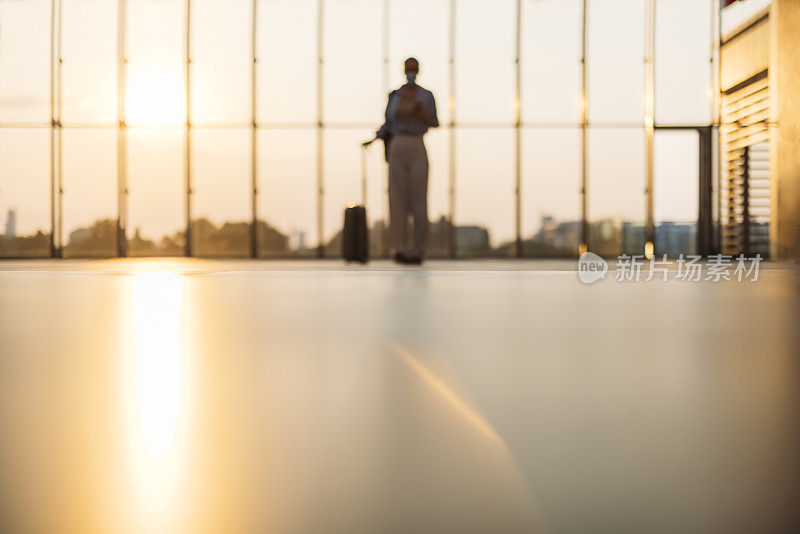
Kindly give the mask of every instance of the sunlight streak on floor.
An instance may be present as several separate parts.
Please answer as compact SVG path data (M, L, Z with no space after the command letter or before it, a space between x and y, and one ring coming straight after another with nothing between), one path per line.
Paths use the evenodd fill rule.
M392 348L418 376L426 382L438 395L483 434L502 447L507 449L507 445L500 435L479 415L473 410L460 398L426 366L416 358L412 354L397 343L392 343Z
M184 281L180 275L163 272L147 272L136 275L130 280L131 341L129 365L125 366L130 395L128 404L137 487L135 491L150 519L156 520L173 507L172 500L180 480L182 423L185 426L187 397L184 345Z

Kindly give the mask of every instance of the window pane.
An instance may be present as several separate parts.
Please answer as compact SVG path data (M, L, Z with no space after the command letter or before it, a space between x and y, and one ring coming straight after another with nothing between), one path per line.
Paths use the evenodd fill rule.
M382 63L382 3L371 0L326 0L324 10L324 118L325 122L344 124L363 123L381 125L386 97L381 81Z
M698 135L696 131L656 131L654 142L654 218L656 226L655 233L655 249L657 254L694 254L696 250L696 241L699 204L699 154Z
M644 240L645 200L644 189L645 185L644 136L643 129L590 129L588 143L589 168L588 185L588 216L591 223L590 232L590 250L603 256L616 257L622 253L633 254L643 254Z
M580 188L581 184L581 130L570 129L523 130L523 160L522 207L523 251L526 256L563 257L572 257L576 255L580 238L581 212Z
M0 1L0 19L3 23L0 34L0 122L11 123L50 123L50 64L51 4L49 0L29 0L25 1Z
M527 0L523 5L522 38L522 110L524 122L579 123L581 114L581 48L582 0Z
M259 233L261 239L260 252L263 256L311 256L315 254L317 245L316 224L317 201L316 186L317 132L312 129L270 130L258 131L258 178L259 182L258 215L262 224Z
M134 256L151 255L183 255L185 234L184 154L185 138L184 131L177 129L161 129L157 130L132 130L128 132L128 173L129 189L128 210L129 218L128 229L129 253Z
M590 0L588 15L589 19L587 62L589 119L593 122L610 123L641 123L643 119L645 16L646 1L638 0Z
M139 126L177 125L185 123L185 2L177 0L139 0L127 3L127 70L126 119L129 125Z
M372 257L379 257L388 256L390 247L388 229L389 220L388 215L388 168L385 158L383 143L376 143L367 148L366 159L367 201L367 219L370 230L369 237L370 253ZM361 171L361 164L359 163L359 174Z
M514 198L513 194L514 132L510 129L497 130L491 129L461 129L456 132L457 147L456 209L455 218L457 251L460 256L508 255L510 251L509 244L514 238ZM502 246L502 251L492 250Z
M449 186L450 166L449 151L451 133L449 129L438 128L430 130L425 136L424 140L428 154L429 164L429 213L431 220L447 215L449 211Z
M117 249L117 131L110 129L75 129L65 128L62 133L63 190L63 222L65 245L64 256L116 256Z
M66 124L73 123L86 123L112 125L117 123L117 3L100 0L63 0L62 71L62 122Z
M214 130L196 129L192 131L193 227L193 252L199 256L249 256L251 251L251 163L250 158L251 130L218 129Z
M689 124L702 125L710 122L711 72L710 56L711 52L711 6L709 0L659 0L656 4L656 32L655 69L656 123L661 124Z
M317 85L317 0L270 0L259 2L258 9L257 51L258 121L262 123L296 123L311 124L316 123L317 109L316 89Z
M198 125L210 123L251 123L252 9L252 0L205 0L192 4L192 40L191 103L192 121Z
M50 254L49 237L51 224L50 213L50 131L45 129L0 129L0 223L0 256L45 256Z
M406 82L404 74L404 61L409 57L416 57L420 63L419 84L434 93L439 119L444 125L449 119L448 97L449 91L448 47L449 39L447 29L449 17L449 2L445 0L392 0L390 10L391 16L389 36L390 38L389 89L397 88ZM424 18L419 13L425 13Z
M456 38L456 112L459 123L493 123L512 124L514 120L514 51L516 4L513 0L497 0L490 2L479 0L462 0L457 3Z
M449 157L450 130L438 128L429 131L424 138L429 160L428 214L431 225L429 233L428 252L428 257L446 257L448 253L447 245L449 221L449 174L450 170Z

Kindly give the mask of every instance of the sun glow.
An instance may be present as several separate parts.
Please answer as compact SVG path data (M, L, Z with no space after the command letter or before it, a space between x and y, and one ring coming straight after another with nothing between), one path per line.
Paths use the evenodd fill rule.
M185 124L186 118L185 82L176 70L154 65L149 65L136 69L132 68L127 81L126 96L126 122L133 126L172 126Z

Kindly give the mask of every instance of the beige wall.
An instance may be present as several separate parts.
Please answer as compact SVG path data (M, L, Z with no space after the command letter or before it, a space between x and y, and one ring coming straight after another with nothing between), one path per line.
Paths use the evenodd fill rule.
M772 216L771 233L771 253L773 258L800 260L800 30L800 2L796 0L773 0L771 17L772 21L770 77L772 126L771 131Z
M768 68L769 64L771 39L770 20L766 19L750 29L725 42L721 48L720 79L721 89L724 91Z

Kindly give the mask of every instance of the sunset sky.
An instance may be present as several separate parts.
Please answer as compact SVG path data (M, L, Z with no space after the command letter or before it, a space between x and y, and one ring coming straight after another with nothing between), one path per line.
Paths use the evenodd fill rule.
M456 121L464 127L457 131L457 223L488 226L495 244L513 237L514 0L459 0L456 37ZM260 0L258 27L258 122L282 126L259 131L260 216L283 231L304 230L312 244L315 240L317 0ZM153 238L183 227L183 161L185 0L128 0L127 105L129 136L130 226ZM523 225L526 236L537 230L544 213L562 220L579 220L580 138L580 44L581 0L525 0L523 7L523 121L530 126L523 133ZM194 0L192 18L192 120L194 124L195 214L217 221L249 219L250 0ZM644 0L591 0L589 39L589 119L599 126L590 132L590 218L617 216L638 221L644 220L644 153L643 112L645 4ZM63 84L65 240L72 229L102 217L116 217L116 0L63 0ZM359 199L359 145L381 123L387 88L382 84L382 0L325 0L323 121L331 126L325 133L325 239L340 229L342 207ZM711 0L657 0L656 121L660 124L706 125L710 120ZM49 123L49 0L0 0L0 123ZM448 0L395 0L391 2L390 49L391 87L403 83L402 60L411 54L421 60L420 84L434 91L442 124L448 122ZM4 128L0 130L0 223L9 208L17 209L19 233L49 229L49 130ZM697 138L693 132L656 134L656 220L694 221L697 209ZM430 133L426 139L431 160L430 215L433 220L447 211L447 130ZM370 217L377 220L385 213L385 177L381 151L376 145L370 155ZM764 1L750 0L735 8L737 16ZM94 129L68 127L72 125L97 125ZM225 123L226 129L202 129Z

